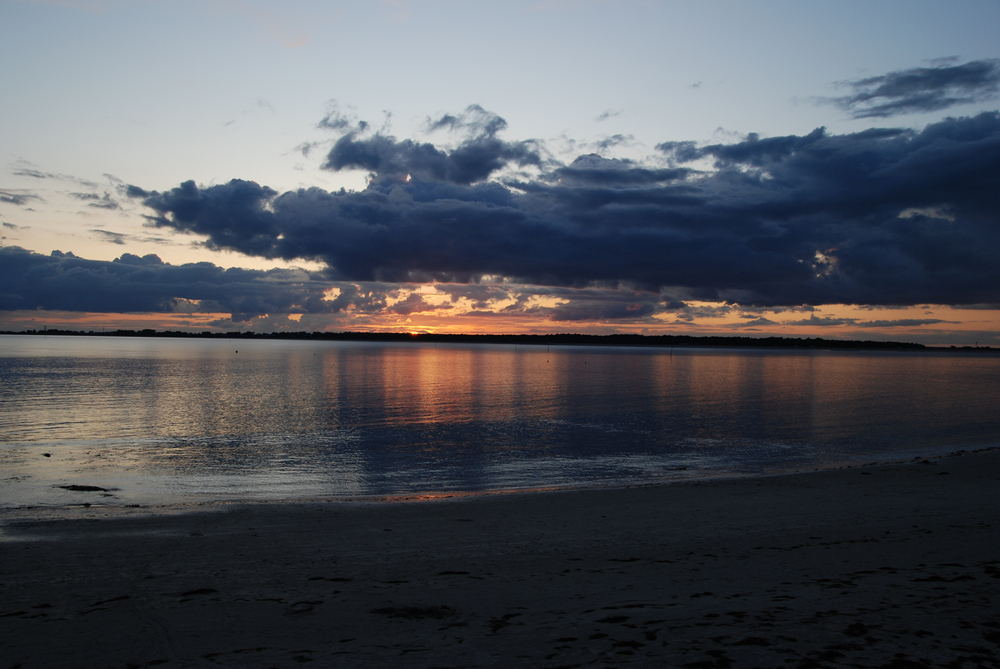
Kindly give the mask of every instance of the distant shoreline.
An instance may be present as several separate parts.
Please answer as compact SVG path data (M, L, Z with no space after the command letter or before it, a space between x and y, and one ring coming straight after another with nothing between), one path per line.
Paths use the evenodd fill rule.
M930 346L909 342L780 337L660 335L620 334L598 335L566 333L546 334L451 334L376 332L281 332L259 333L246 331L220 332L198 332L119 329L105 332L46 329L47 330L0 331L1 335L47 336L146 337L163 338L296 340L319 341L350 341L473 344L501 344L535 346L557 345L624 347L660 347L779 349L824 350L924 351L995 352L999 350L986 346Z

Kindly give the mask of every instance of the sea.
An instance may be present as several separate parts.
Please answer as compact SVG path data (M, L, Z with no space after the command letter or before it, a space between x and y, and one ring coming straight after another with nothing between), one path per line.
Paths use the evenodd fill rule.
M95 506L143 507L207 503L336 499L422 499L469 494L657 484L696 479L757 476L923 458L1000 446L1000 356L978 353L603 347L360 342L1 335L0 340L0 508Z

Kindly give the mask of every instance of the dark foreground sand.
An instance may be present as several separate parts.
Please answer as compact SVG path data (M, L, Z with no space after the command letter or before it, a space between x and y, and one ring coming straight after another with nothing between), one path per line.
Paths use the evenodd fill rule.
M507 495L432 502L277 504L204 509L195 513L111 514L92 507L63 520L39 520L38 510L0 513L0 667L288 667L301 666L464 667L476 666L851 667L1000 666L1000 452L987 452L921 463L869 467L769 478L616 490Z

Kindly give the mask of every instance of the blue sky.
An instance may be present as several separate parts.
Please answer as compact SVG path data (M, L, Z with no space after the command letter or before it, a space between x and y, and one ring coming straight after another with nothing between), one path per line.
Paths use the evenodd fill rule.
M698 2L287 2L4 1L0 1L0 85L6 93L0 112L0 221L4 245L50 258L54 249L96 263L154 255L173 269L196 261L247 272L208 295L177 277L153 291L138 274L92 288L104 298L75 301L67 288L31 295L8 275L0 327L94 323L253 329L414 329L452 331L663 331L894 338L940 343L996 342L998 295L976 286L975 266L958 246L941 251L940 262L901 243L853 232L818 233L805 218L755 221L778 237L813 244L817 254L776 246L758 259L760 236L701 237L707 273L628 270L630 263L657 264L651 250L663 245L663 265L678 265L663 237L634 248L613 236L592 247L558 230L595 212L578 212L557 222L537 208L566 194L535 189L591 184L604 169L689 170L682 175L653 174L660 195L700 188L702 208L734 207L738 199L717 175L726 169L801 179L802 162L765 165L723 161L721 147L780 137L804 137L823 126L827 144L876 128L922 130L947 118L973 118L996 109L998 2ZM492 206L534 212L550 250L524 242L539 226L517 227L521 242L438 226L423 236L417 220L388 238L351 237L357 247L315 239L349 237L334 219L342 209L308 209L314 223L288 222L292 208L304 217L305 197L279 199L302 188L390 195L387 156L414 170L412 146L431 146L445 156L486 139L501 143L502 167L467 178L428 169L395 188L411 195L438 182L476 189L492 184L518 200ZM277 246L254 247L221 232L219 219L182 222L165 196L190 180L205 194L221 194L237 178L271 190L251 205L275 218ZM877 205L895 221L958 225L952 240L981 234L980 251L996 242L996 213L985 222L977 196L942 191L938 202L903 198ZM923 73L922 98L885 97L848 104L850 96L875 91L891 74ZM731 268L784 262L810 262L822 282L792 290L794 271L762 276ZM365 258L395 240L406 240L407 253L382 261ZM284 299L261 298L260 283L290 285ZM963 89L957 68L978 66L979 79ZM973 268L948 290L938 288L963 268ZM382 163L357 157L378 144ZM428 239L426 262L416 256L417 239ZM919 281L905 272L914 262L924 265ZM588 153L615 163L573 162ZM29 257L33 271L58 261ZM658 213L667 228L679 209ZM860 260L860 246L885 261ZM601 245L617 254L612 260L593 253ZM745 202L775 195L762 189ZM992 172L974 180L989 187ZM865 218L876 210L837 216Z

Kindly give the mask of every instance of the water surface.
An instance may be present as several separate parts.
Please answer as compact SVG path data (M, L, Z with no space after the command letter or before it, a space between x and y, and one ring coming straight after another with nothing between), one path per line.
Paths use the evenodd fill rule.
M916 353L621 348L192 339L0 336L0 506L175 503L227 499L285 499L616 485L709 476L750 475L909 458L1000 444L1000 358L992 356ZM72 491L70 485L95 486L105 491Z

